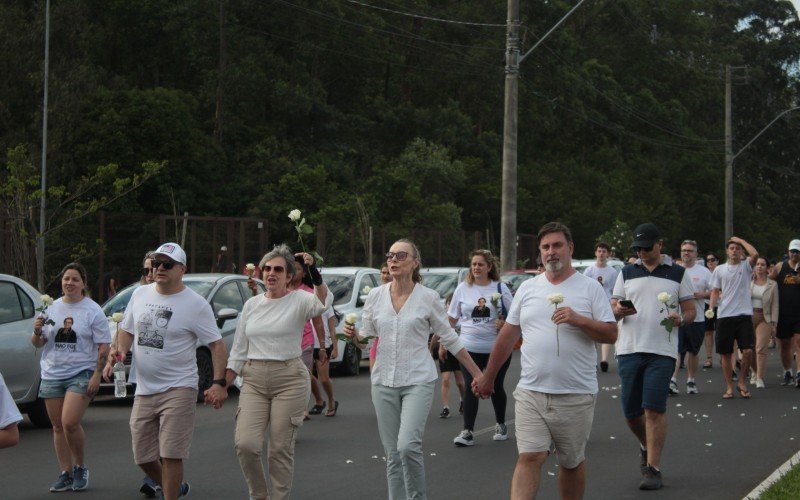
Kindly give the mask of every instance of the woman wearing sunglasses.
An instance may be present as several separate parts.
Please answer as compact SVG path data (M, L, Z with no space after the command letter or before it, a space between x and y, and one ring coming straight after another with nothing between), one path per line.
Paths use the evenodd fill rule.
M377 337L380 341L375 364L371 376L373 404L376 412L380 437L386 454L389 497L396 500L409 498L426 499L426 487L422 443L426 420L431 408L437 373L432 357L428 353L428 338L431 331L439 337L440 341L475 378L482 374L447 321L446 313L437 292L420 285L420 253L416 246L406 238L393 243L386 256L392 281L388 286L380 286L370 291L363 309L361 333L352 325L345 323L344 333L358 343L367 337Z
M250 499L288 499L291 491L294 460L294 448L297 431L302 424L310 390L309 373L301 359L301 338L306 322L313 317L321 315L332 302L332 296L315 266L313 257L306 253L302 254L303 264L314 286L314 294L301 291L290 292L289 284L296 272L294 257L286 245L279 245L264 256L259 265L267 289L266 293L254 296L245 303L236 331L226 370L226 380L229 385L238 375L242 376L243 384L236 413L235 448L248 486ZM265 433L268 429L268 450L269 486L266 479L261 460Z

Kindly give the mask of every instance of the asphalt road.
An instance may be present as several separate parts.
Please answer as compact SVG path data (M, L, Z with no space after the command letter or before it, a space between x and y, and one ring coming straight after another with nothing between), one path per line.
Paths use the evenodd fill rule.
M614 362L609 373L599 373L600 391L591 438L587 448L587 499L616 499L654 497L676 499L699 497L706 499L740 499L797 451L800 444L800 390L778 386L776 351L771 351L768 388L754 391L752 400L723 400L720 368L700 372L700 394L670 397L668 410L669 430L662 466L665 488L659 492L639 492L638 447L623 419L619 399L619 380ZM386 499L383 452L370 399L368 374L363 369L359 377L334 378L340 409L336 418L314 417L301 428L297 444L293 499ZM476 426L476 446L456 449L451 442L463 426L457 413L449 419L439 419L438 393L426 430L424 446L429 497L436 499L482 499L507 497L516 456L511 393L519 377L519 359L516 353L505 384L510 398L508 417L511 438L506 442L492 442L493 415L490 402L482 402ZM91 405L83 422L87 437L86 456L90 473L90 489L80 494L81 499L137 499L142 473L133 464L128 423L131 402L105 397ZM237 400L232 397L221 411L199 406L191 457L185 464L186 478L192 485L190 499L247 499L247 490L233 448L233 418ZM2 498L20 499L52 498L47 489L58 473L50 431L33 428L26 420L21 427L21 444L15 448L0 451L0 468L3 472ZM539 498L557 498L555 459L551 457L545 465Z

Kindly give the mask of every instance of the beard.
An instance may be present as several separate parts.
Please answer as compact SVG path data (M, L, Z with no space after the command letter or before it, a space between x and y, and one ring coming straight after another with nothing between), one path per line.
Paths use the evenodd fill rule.
M545 269L548 271L555 272L560 271L563 267L563 263L560 261L548 261L545 265Z

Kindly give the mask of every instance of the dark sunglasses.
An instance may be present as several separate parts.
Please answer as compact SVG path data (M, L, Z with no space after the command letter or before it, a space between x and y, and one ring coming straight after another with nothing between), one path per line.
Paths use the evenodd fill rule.
M403 251L399 251L401 252L388 252L386 253L386 257L387 261L392 260L401 261L405 261L410 253Z
M153 260L151 261L152 269L155 270L159 269L162 265L165 270L170 270L177 264L176 262L168 261L163 261Z
M634 247L634 250L637 252L643 251L644 252L649 252L653 250L653 246L649 246L651 247Z
M800 253L800 250L792 249L788 252L793 253Z
M718 259L714 257L708 257L706 260L709 262L716 262Z
M279 274L284 272L286 267L278 265L275 266L265 265L263 266L262 267L262 271L268 273L274 270L275 273Z
M141 271L142 276L146 276L152 273L153 268L142 268Z

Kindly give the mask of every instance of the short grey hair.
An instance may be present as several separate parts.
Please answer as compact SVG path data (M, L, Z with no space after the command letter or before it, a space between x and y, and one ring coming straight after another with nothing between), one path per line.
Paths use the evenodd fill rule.
M294 262L294 256L289 247L285 244L275 245L272 250L264 255L259 263L259 268L263 268L266 263L274 258L281 257L286 261L286 270L289 275L294 276L296 273Z

